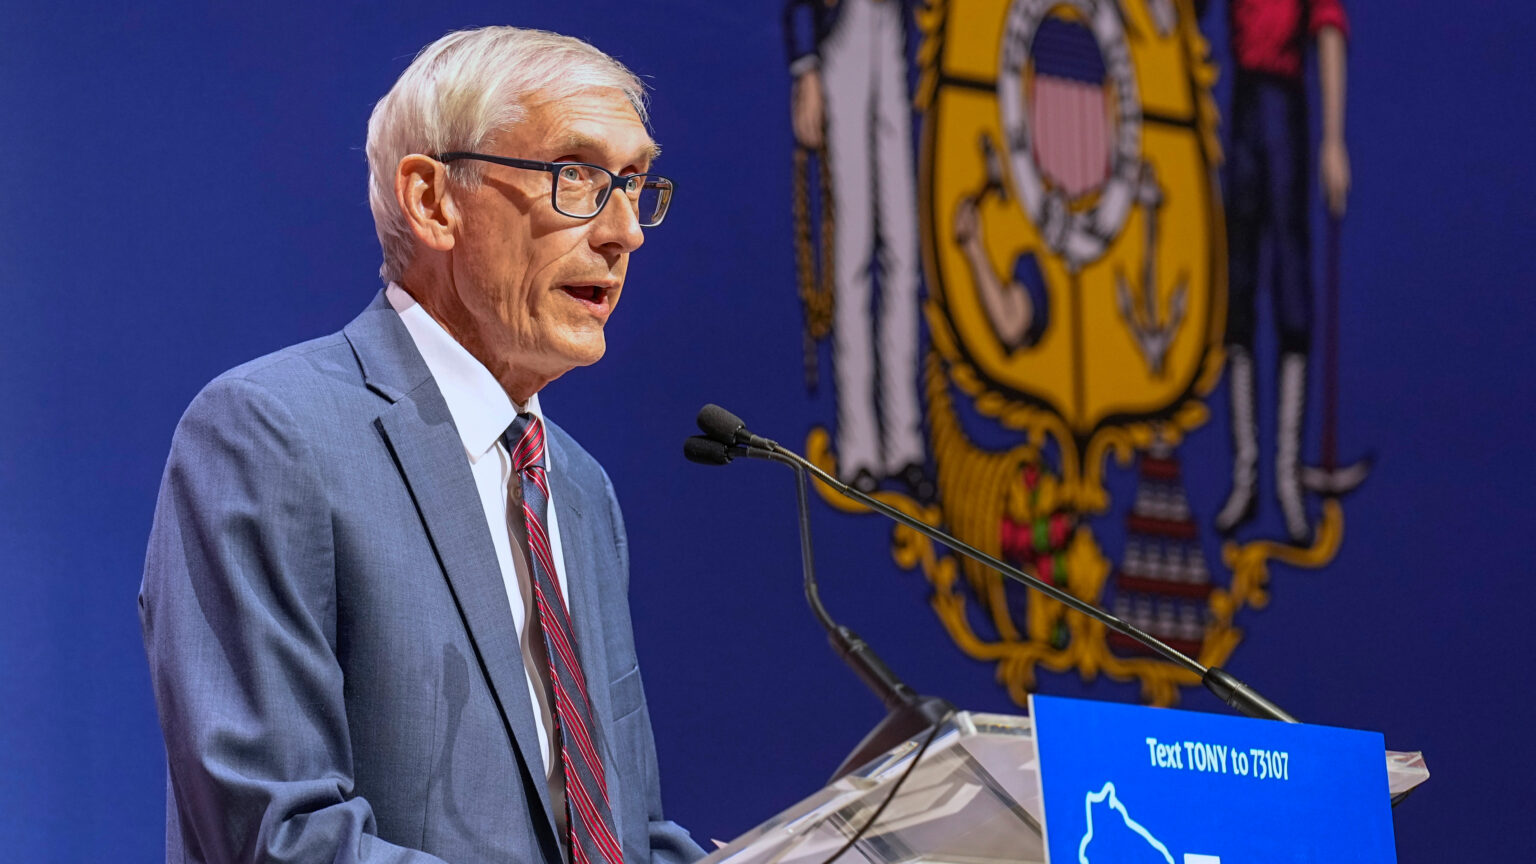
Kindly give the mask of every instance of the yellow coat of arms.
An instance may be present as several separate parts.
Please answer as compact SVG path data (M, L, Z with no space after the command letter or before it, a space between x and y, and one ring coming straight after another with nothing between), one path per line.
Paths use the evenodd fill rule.
M1222 373L1227 269L1213 68L1187 0L943 0L918 7L914 229L928 292L921 308L932 344L916 373L934 488L873 486L884 500L1119 615L1207 665L1223 664L1242 638L1233 618L1241 608L1266 603L1269 560L1316 567L1333 557L1343 526L1337 502L1329 499L1310 548L1263 540L1224 544L1221 562L1208 562L1182 481L1179 446L1208 417L1204 400ZM1040 668L1139 681L1147 701L1170 705L1195 676L1118 639L1099 624L897 528L893 552L898 565L922 572L933 586L933 606L950 635L969 656L994 663L1011 696L1022 704ZM851 145L840 142L837 82L808 82L828 91L824 135L802 135L801 161L821 156L824 239L864 200L837 188ZM883 0L846 0L822 26L825 73L855 41L835 29L891 13ZM842 288L802 278L810 338L830 330ZM806 444L813 459L853 483L842 439L817 426ZM1110 461L1134 470L1134 491L1113 502L1105 482ZM859 272L841 256L865 254L858 245L824 243L824 269ZM809 271L807 200L818 188L801 173L802 274ZM874 199L868 205L887 226L901 222L902 202ZM1094 520L1123 523L1118 549L1105 550ZM880 270L883 249L872 249L878 287L905 281ZM858 411L839 396L839 424ZM882 387L904 374L881 368Z

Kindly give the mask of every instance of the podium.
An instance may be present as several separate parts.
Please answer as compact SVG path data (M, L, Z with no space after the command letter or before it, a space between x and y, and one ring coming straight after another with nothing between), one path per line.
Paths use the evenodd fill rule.
M840 864L858 862L948 864L1014 864L1045 861L1045 823L1033 722L1028 717L956 711L929 737L927 730L766 821L704 859L706 864L819 864L845 846L884 806L877 819L839 860ZM1397 799L1429 777L1420 754L1387 752L1388 794Z

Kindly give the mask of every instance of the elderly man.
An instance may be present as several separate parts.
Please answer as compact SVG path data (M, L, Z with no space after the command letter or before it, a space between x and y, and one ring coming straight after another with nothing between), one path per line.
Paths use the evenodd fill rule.
M619 300L631 253L665 214L673 186L649 170L658 149L647 132L642 86L623 66L580 40L535 31L489 28L451 34L424 49L375 109L369 125L370 200L384 252L384 291L340 333L281 351L223 374L198 395L177 428L161 490L140 597L142 625L168 753L168 860L210 862L681 862L703 854L686 833L662 817L653 734L637 666L627 603L627 544L617 504L605 472L568 435L542 418L537 394L549 381L604 354L604 325Z

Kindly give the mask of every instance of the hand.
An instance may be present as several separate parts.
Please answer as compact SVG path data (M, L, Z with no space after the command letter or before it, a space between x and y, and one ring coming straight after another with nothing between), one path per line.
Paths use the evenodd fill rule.
M1335 219L1342 218L1345 212L1351 180L1348 152L1342 140L1332 139L1325 139L1320 149L1319 159L1320 181L1325 202L1329 212Z
M819 70L813 68L795 77L792 88L791 99L792 127L796 141L802 147L813 150L821 148L824 142L825 110L822 82Z
M977 237L979 220L977 200L971 196L962 199L957 207L953 224L955 240L960 246L967 246Z

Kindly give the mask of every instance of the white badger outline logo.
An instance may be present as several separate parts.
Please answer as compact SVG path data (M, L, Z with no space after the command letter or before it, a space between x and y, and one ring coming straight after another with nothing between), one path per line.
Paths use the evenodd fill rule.
M1107 799L1109 807L1119 813L1127 828L1139 835L1164 857L1168 864L1176 864L1166 846L1154 837L1142 826L1131 818L1123 803L1117 797L1113 782L1106 782L1103 788L1097 793L1091 792L1086 795L1085 804L1087 830L1080 843L1078 853L1079 864L1090 864L1087 854L1087 849L1094 835L1093 813L1092 806Z

